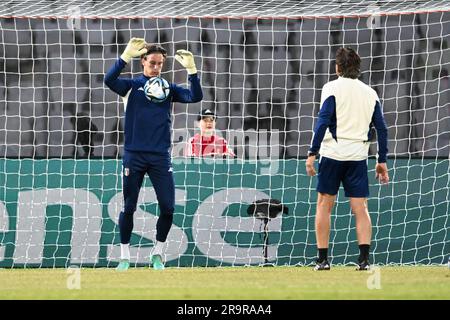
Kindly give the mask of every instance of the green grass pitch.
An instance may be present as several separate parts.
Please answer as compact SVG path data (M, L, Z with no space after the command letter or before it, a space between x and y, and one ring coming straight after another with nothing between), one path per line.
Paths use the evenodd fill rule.
M243 299L278 300L325 299L450 299L450 269L445 266L381 266L376 273L358 272L349 266L343 267L334 266L331 271L314 272L311 267L232 267L210 268L167 268L163 271L157 271L147 268L131 268L127 272L119 273L112 268L79 268L79 282L76 281L76 274L69 269L60 268L54 269L0 269L0 299L152 299L167 300L178 299L187 300L191 299L214 300ZM79 289L67 289L75 286L79 284ZM372 289L367 286L370 282Z

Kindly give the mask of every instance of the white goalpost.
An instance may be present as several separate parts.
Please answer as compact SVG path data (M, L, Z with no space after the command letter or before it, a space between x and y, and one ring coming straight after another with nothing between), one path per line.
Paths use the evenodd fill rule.
M314 221L316 201L316 180L305 175L304 163L320 105L321 87L334 78L335 51L342 46L353 47L361 57L361 80L376 90L380 98L388 127L388 165L392 182L386 187L381 187L374 178L376 139L371 142L369 161L370 194L369 209L373 225L371 260L376 264L444 264L450 254L450 5L448 1L413 1L399 0L377 1L263 1L259 0L219 1L174 0L170 1L11 1L3 2L0 14L0 267L65 267L72 265L103 267L116 265L120 257L118 218L122 205L121 159L123 152L123 127L124 111L122 99L103 84L104 75L121 53L131 37L142 37L149 43L158 43L169 52L161 75L168 81L187 86L187 73L173 58L177 49L189 49L194 55L204 94L203 102L193 104L174 103L172 110L172 156L176 187L176 207L165 258L169 267L259 265L268 262L274 265L310 265L316 256ZM131 262L138 266L146 265L156 235L156 221L159 211L150 181L147 177L140 194L131 241ZM217 134L226 139L236 155L234 159L197 159L183 157L187 141L198 132L197 115L203 108L209 108L217 114ZM332 263L346 265L355 262L358 255L355 227L348 201L340 191L332 218L329 253ZM279 199L290 210L286 213L267 222L249 215L246 210L255 200ZM143 72L138 58L125 68L122 77L133 77Z

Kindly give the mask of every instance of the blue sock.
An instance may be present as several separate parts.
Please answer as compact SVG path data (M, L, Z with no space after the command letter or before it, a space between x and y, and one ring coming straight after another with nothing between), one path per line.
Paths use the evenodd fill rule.
M168 234L172 225L173 218L173 214L171 213L169 214L161 214L158 219L157 221L156 230L157 228L156 240L161 242L165 242Z
M123 212L120 212L119 219L119 225L121 244L126 244L130 242L131 235L133 228L133 214L127 214Z

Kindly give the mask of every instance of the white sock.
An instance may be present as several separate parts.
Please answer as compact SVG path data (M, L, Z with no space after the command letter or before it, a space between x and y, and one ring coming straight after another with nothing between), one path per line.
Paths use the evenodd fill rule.
M129 244L120 244L121 250L121 259L124 260L130 260L130 257Z
M161 242L157 241L156 244L153 249L152 255L158 255L162 256L165 242Z

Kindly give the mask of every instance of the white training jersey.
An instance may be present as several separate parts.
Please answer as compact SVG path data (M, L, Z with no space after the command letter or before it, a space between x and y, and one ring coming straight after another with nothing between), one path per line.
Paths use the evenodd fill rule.
M363 160L367 159L370 142L368 140L369 133L373 115L376 104L379 99L376 92L366 84L357 79L339 77L339 78L324 85L321 96L321 109L324 105L324 102L330 97L334 96L335 100L335 122L331 125L336 127L332 131L336 136L334 139L329 128L327 129L319 151L322 156L336 160L344 161Z

